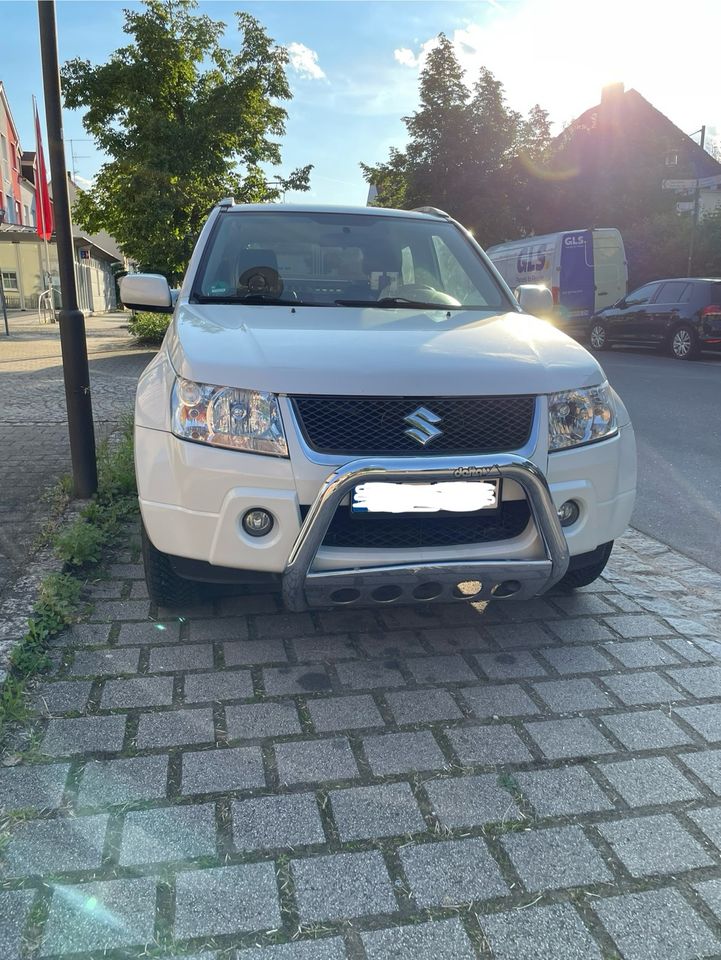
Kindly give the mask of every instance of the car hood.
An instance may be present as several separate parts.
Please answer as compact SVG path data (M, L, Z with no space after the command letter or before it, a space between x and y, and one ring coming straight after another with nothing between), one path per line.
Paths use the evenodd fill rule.
M291 394L450 396L505 394L537 394L598 384L605 378L600 365L584 348L546 322L520 313L491 314L481 311L408 310L383 308L198 305L179 303L167 342L171 362L179 375L200 382Z

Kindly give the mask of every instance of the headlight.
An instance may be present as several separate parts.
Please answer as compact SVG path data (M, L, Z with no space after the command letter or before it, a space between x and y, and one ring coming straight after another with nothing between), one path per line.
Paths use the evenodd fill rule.
M204 384L178 378L174 383L171 402L172 432L177 437L218 446L271 455L287 457L288 453L277 397L270 393Z
M548 399L549 423L549 450L552 451L589 443L611 436L617 432L617 416L610 389L606 382L597 387L572 390L551 394Z

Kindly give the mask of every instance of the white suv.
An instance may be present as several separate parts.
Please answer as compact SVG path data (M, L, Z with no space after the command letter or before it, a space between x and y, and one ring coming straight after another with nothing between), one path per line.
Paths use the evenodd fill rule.
M125 306L174 313L162 348L140 378L135 415L136 470L143 523L143 552L150 597L166 607L192 600L196 582L277 583L288 609L537 596L555 584L576 587L598 578L633 509L636 478L635 440L629 417L594 356L548 323L522 311L542 308L550 294L541 288L519 288L520 306L471 235L442 211L237 204L226 199L213 210L199 238L177 300L162 276L130 275L120 282Z

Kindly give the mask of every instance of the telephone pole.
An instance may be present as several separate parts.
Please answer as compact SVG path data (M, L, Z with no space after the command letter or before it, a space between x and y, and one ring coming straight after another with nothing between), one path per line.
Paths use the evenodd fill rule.
M56 236L62 305L58 314L75 496L87 499L97 491L97 471L84 314L78 309L74 254L64 152L55 9L55 0L38 0L38 9L44 93Z

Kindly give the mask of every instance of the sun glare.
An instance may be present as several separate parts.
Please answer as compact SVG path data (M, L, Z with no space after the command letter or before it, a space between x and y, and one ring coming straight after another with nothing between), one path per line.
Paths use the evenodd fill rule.
M713 58L699 57L690 62L690 52L680 52L695 75L693 117L684 121L689 114L688 90L679 80L679 70L668 70L669 62L679 65L678 41L662 2L655 5L631 0L611 0L595 5L567 0L528 0L524 3L494 6L483 19L471 21L452 33L457 53L471 80L484 64L504 83L510 105L525 112L536 102L548 109L557 131L585 110L599 103L602 88L610 83L623 82L626 89L635 88L675 122L693 126L698 114L698 123L719 124L721 117L715 92L717 88ZM684 16L697 23L718 21L719 15L714 0L686 0Z

